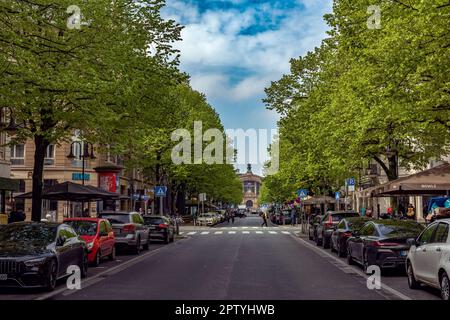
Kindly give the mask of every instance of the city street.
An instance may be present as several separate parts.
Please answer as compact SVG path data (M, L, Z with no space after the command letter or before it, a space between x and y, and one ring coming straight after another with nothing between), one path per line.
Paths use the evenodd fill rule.
M66 290L64 280L53 293L20 290L12 291L1 290L1 299L55 299L59 300L94 299L110 299L125 300L129 299L208 300L222 299L243 300L279 300L342 299L346 300L425 299L439 299L439 292L428 290L411 291L408 287L405 275L401 274L386 275L382 277L383 290L369 290L366 285L366 277L357 266L347 266L345 260L338 258L328 250L320 249L300 235L300 227L269 225L269 229L260 227L261 218L255 215L236 220L234 225L225 223L214 227L182 227L181 236L174 244L165 246L153 243L149 252L143 253L139 256L127 255L118 257L119 261L102 263L100 268L90 268L88 278L83 281L81 290Z

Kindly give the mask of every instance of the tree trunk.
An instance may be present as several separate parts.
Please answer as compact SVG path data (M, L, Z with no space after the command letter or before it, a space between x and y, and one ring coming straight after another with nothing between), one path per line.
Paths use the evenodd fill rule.
M31 220L38 222L42 219L42 201L43 181L44 161L46 150L49 144L48 140L43 137L37 134L34 138L35 147L34 164L32 182L32 215Z

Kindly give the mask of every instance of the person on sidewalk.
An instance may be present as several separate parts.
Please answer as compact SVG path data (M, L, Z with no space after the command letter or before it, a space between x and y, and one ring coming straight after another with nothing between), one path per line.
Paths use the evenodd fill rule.
M297 225L297 213L294 205L291 210L291 226L293 226L293 227Z
M232 212L230 213L231 217L232 224L234 224L235 218L234 212Z
M263 227L264 226L268 227L268 221L267 212L263 212L262 216L263 220L263 222L261 226Z

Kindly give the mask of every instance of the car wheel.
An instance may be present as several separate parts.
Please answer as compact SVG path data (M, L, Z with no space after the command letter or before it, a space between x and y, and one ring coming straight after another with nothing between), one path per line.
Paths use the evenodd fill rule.
M336 250L334 246L334 244L332 240L330 240L330 248L331 252L336 252Z
M95 267L98 267L100 263L101 259L100 250L98 250L95 257L94 262L91 264Z
M80 267L81 275L82 278L86 278L87 277L88 269L88 257L86 252L83 252L83 253L81 261L81 265L78 267Z
M150 237L149 236L145 245L143 245L143 249L145 250L149 250Z
M55 289L57 281L58 266L55 260L51 260L49 263L46 278L46 285L45 289L48 291L52 291Z
M137 245L133 248L135 249L133 250L136 255L139 255L141 250L141 241L139 237L136 244Z
M345 255L345 253L342 249L338 241L337 246L337 253L339 257L344 257Z
M420 287L420 283L415 279L414 272L412 265L410 262L408 262L407 267L407 272L408 284L410 289L417 289Z
M322 242L324 249L326 249L330 248L330 245L329 240L326 239L324 235L322 235Z
M347 251L347 261L348 265L354 265L354 261L351 255L350 247Z
M448 301L450 300L450 295L449 280L448 275L444 272L441 276L440 282L441 292L441 296L443 300Z
M109 256L108 255L109 260L113 261L116 260L116 249L114 245L112 248L112 250Z

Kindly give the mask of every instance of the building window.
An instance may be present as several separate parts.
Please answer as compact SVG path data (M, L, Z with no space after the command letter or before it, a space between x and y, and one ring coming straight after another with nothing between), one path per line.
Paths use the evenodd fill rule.
M24 165L25 151L25 145L23 144L18 144L11 147L11 164L14 165Z
M23 179L19 179L19 191L17 192L24 193L25 193L26 187L25 180Z
M4 132L0 132L0 160L6 160L6 142L7 144L6 138L6 134Z
M51 144L47 147L44 161L44 165L48 166L50 165L54 165L55 159L55 145Z

